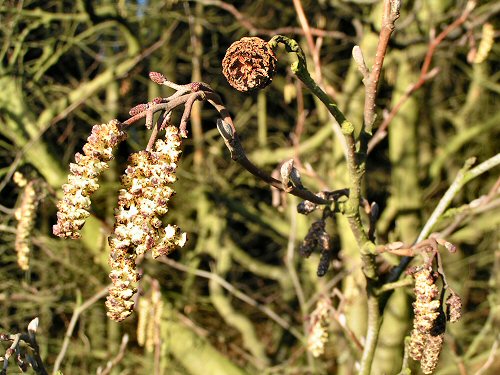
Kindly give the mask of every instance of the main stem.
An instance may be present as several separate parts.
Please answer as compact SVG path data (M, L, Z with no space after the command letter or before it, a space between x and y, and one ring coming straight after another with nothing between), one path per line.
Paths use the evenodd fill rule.
M376 293L378 285L378 278L375 261L375 245L369 238L362 223L360 214L361 200L361 188L366 166L366 156L367 140L371 132L370 126L364 127L359 137L359 151L357 151L356 144L355 130L353 125L344 115L329 95L324 92L311 77L308 71L304 53L296 41L279 35L272 38L269 43L273 49L280 43L284 44L287 51L296 54L298 60L291 65L291 69L313 94L321 100L341 127L347 146L346 160L348 169L350 183L348 200L346 204L344 214L348 220L351 229L359 246L363 265L363 271L367 282L368 325L365 345L361 362L360 374L366 375L370 374L381 324L381 316L379 298ZM373 124L374 114L374 108L370 103L376 96L376 85L385 53L386 43L382 55L378 59L378 71L371 76L370 94L367 100L371 112L369 122ZM386 30L385 44L391 34ZM386 1L386 6L390 2Z

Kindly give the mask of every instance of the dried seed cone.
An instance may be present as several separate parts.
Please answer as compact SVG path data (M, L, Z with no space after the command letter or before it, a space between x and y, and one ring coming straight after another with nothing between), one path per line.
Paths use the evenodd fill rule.
M314 250L318 248L324 251L330 251L330 237L326 231L325 226L326 225L325 221L321 219L313 223L310 228L303 242L299 248L299 253L304 257L309 257Z
M15 211L15 216L18 221L16 230L15 247L17 254L17 261L20 268L25 271L29 269L29 263L31 248L31 236L36 217L36 211L39 201L38 197L39 195L39 191L37 191L35 181L31 181L26 183L25 187L22 194L20 207Z
M244 37L238 41L234 42L228 49L222 62L223 73L230 85L239 91L245 92L266 87L272 80L275 73L277 58L267 42L257 37Z
M177 247L182 247L186 241L186 234L181 232L179 228L173 225L164 226L160 218L168 212L168 201L175 192L169 185L176 181L175 171L180 154L181 139L176 127L171 126L166 129L165 140L158 140L153 151L142 151L132 154L129 159L129 164L122 178L122 187L118 200L118 207L115 212L116 221L113 235L109 239L111 250L109 262L112 269L110 276L113 284L110 289L106 304L108 308L108 315L112 320L121 321L131 314L134 304L131 300L136 291L136 283L140 278L137 272L135 262L137 256L152 251L154 257L168 254Z
M84 224L86 219L89 215L88 209L91 203L89 196L99 188L97 181L101 173L109 167L108 162L113 158L112 151L122 141L126 139L127 135L120 129L118 120L113 120L106 124L98 125L93 126L91 135L87 138L87 142L83 147L83 154L76 153L75 158L75 163L70 163L70 173L68 177L68 183L62 186L64 194L62 200L58 202L57 224L53 225L53 234L63 238L71 238L76 239L80 237L79 231Z

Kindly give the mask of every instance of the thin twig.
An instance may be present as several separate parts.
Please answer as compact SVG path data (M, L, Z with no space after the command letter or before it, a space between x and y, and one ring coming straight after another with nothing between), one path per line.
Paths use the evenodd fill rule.
M158 261L178 270L196 275L196 276L205 278L213 281L219 284L235 297L256 308L268 316L284 329L288 331L299 340L303 342L303 336L286 321L269 308L261 304L246 294L242 292L225 280L219 276L210 272L196 269L193 269L166 257L161 257L156 259Z
M285 264L293 284L301 312L301 317L304 318L307 314L305 297L303 289L296 271L294 259L296 238L297 214L296 210L292 209L290 211L291 216L290 219L290 229L287 246L287 250L285 258ZM302 318L304 334L307 337L309 326L308 320ZM307 351L307 360L309 366L313 366L312 355Z
M150 111L154 112L161 111L169 112L181 105L185 106L181 122L181 133L185 135L187 121L191 112L191 108L195 101L200 100L206 100L218 111L224 122L229 128L223 134L224 140L231 153L231 157L243 167L251 173L272 186L283 191L282 183L264 171L259 168L248 159L238 136L230 114L224 105L220 96L211 89L210 86L202 82L197 82L186 85L176 85L181 91L190 86L192 92L179 96L175 94L168 98L162 99L161 102L148 105L146 109L134 115L121 123L122 128L127 128L143 118L147 117ZM321 198L308 190L302 188L292 187L288 193L317 204L328 205L333 202Z
M315 74L316 80L319 86L322 86L323 78L322 80L321 66L319 53L319 49L314 41L309 24L302 5L301 0L293 0L294 7L298 18L305 35L308 46L312 56L315 70Z
M99 300L107 295L109 286L106 287L94 295L89 299L79 306L75 308L71 319L65 334L64 340L60 351L55 361L53 371L53 375L57 375L57 374L65 355L76 324L81 314Z
M117 354L112 360L107 362L105 369L103 370L100 368L97 369L96 375L107 375L111 373L112 369L118 365L122 360L124 358L126 349L129 339L129 338L128 334L124 334L122 338L122 339L119 350Z
M430 233L439 218L444 212L455 196L466 183L490 169L500 164L500 153L471 169L470 168L475 159L473 158L467 160L463 168L460 170L455 179L442 198L421 231L416 241L419 242L426 238Z
M475 160L475 158L468 159L461 170L460 170L452 183L441 199L421 231L415 243L419 243L429 236L434 226L451 202L455 196L467 182L500 164L500 153L485 161L472 169L470 169L472 164ZM396 267L392 270L388 280L390 282L397 280L401 274L411 261L412 257L404 257Z
M492 346L490 350L489 355L487 360L476 373L475 375L481 375L485 374L494 362L497 352L499 345L499 338L498 335Z
M375 120L375 102L377 95L377 89L380 76L389 41L392 34L395 28L395 21L399 18L400 0L384 0L383 10L382 25L379 37L374 63L369 76L365 83L364 123L364 130L367 134L371 134L373 125Z
M379 126L376 132L369 142L368 147L368 153L372 151L374 147L384 139L387 134L387 128L393 119L397 114L403 105L411 96L417 90L428 80L434 77L439 72L436 70L429 71L434 54L436 49L449 34L465 22L476 5L476 1L468 1L464 10L460 16L440 33L437 37L430 42L421 70L419 78L415 84L411 85Z
M304 35L304 30L299 27L282 27L274 29L258 28L251 23L248 16L238 11L236 7L229 3L218 0L191 0L189 1L200 2L205 5L210 5L218 7L233 15L236 20L240 23L242 27L246 29L253 35L258 35L256 34L272 36L278 34L289 34ZM318 37L338 39L345 41L351 41L352 37L341 32L333 30L334 31L315 28L310 28L310 34Z
M388 291L397 289L410 286L414 284L414 282L412 278L405 278L407 279L402 279L395 282L383 284L377 291L378 293L382 293Z

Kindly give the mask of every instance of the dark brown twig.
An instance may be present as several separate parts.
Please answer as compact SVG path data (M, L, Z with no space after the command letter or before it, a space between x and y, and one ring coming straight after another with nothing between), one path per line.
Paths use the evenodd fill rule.
M207 100L219 113L222 118L218 123L219 131L224 127L228 128L221 133L227 146L231 153L232 158L248 171L265 182L278 189L283 191L283 186L281 182L259 168L248 159L238 136L231 117L220 97L208 84L201 82L196 82L185 85L178 85L169 81L159 73L152 73L149 75L154 82L174 88L184 93L188 87L190 92L179 96L175 94L168 98L164 98L156 100L144 107L140 105L134 107L133 116L123 122L121 126L125 128L130 126L142 118L150 116L155 112L160 111L170 112L175 108L181 105L185 106L184 112L181 121L180 128L181 134L187 135L186 129L192 106L196 100ZM324 199L305 189L300 187L290 187L288 193L317 204L328 205L332 203L331 201ZM155 141L156 136L155 131L150 141L150 143ZM156 125L154 129L158 129Z
M48 373L41 358L40 353L39 346L36 339L36 332L38 328L38 318L34 318L28 325L28 333L8 334L0 334L0 341L7 341L11 342L11 346L7 349L3 358L3 363L0 375L6 375L10 357L14 356L17 363L22 372L26 372L29 364L37 375L48 375Z

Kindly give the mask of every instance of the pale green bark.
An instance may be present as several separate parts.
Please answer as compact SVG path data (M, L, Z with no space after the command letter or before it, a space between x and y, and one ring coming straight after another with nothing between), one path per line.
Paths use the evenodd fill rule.
M405 104L389 126L389 155L392 167L391 180L391 196L388 202L387 211L396 213L396 230L395 239L408 243L415 241L421 226L419 215L422 203L418 177L419 173L418 142L418 110L417 99L414 95ZM373 369L374 373L397 373L401 368L404 338L409 329L409 302L404 291L398 290L391 296L386 307ZM399 63L395 93L392 102L392 107L399 101L407 87L418 79L418 74L403 54L399 54L397 59Z
M210 344L206 338L201 336L191 329L175 320L164 319L162 322L162 336L165 343L164 347L167 353L170 353L191 375L244 375L248 373L245 370L240 368L219 352ZM164 355L163 361L169 361Z

